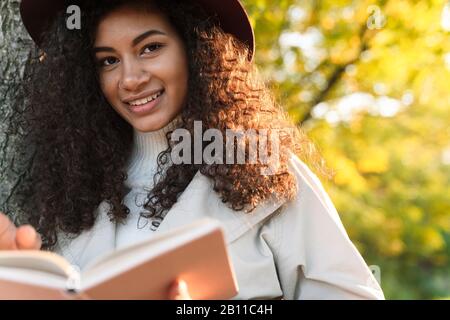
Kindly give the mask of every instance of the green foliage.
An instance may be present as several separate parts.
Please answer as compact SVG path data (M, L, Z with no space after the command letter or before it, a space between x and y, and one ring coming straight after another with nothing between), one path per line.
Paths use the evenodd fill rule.
M334 181L324 183L339 212L350 236L368 263L381 266L381 283L387 298L396 299L422 298L429 299L449 297L450 290L450 111L450 31L444 26L450 24L450 4L442 0L415 1L399 0L394 1L294 0L273 1L263 0L244 0L255 28L257 42L256 61L279 100L297 123L302 125L321 150L328 164L336 173ZM444 8L447 3L449 15L443 17Z

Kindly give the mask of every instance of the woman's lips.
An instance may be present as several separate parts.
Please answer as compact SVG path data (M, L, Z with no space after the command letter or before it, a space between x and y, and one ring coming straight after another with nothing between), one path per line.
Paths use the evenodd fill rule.
M164 97L165 91L163 90L159 96L157 98L142 105L134 106L128 104L128 107L131 112L140 115L142 115L147 113L154 109L160 102L163 97Z

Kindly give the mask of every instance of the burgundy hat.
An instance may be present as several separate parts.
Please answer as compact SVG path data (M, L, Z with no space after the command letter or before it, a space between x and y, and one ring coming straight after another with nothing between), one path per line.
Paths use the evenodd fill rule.
M239 0L194 0L202 6L208 14L217 16L221 26L224 31L233 35L238 39L248 45L251 52L250 59L253 59L255 49L254 32L246 12ZM57 13L65 8L68 4L63 0L22 0L20 6L20 11L21 17L26 29L37 45L40 45L41 35L44 30L55 17Z

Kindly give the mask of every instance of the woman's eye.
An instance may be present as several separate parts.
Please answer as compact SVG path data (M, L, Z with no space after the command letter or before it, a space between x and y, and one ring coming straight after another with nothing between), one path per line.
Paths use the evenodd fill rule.
M99 61L99 65L105 67L110 66L116 63L117 61L117 59L113 57L109 57L105 58Z
M148 45L144 48L143 53L151 53L155 51L156 51L162 47L162 44L158 43L156 43Z

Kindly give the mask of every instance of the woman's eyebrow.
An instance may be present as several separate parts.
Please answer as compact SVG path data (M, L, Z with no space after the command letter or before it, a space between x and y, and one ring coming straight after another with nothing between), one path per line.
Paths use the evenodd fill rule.
M159 30L153 29L148 31L147 31L136 37L132 42L132 46L135 46L146 38L153 35L166 35L165 33Z
M153 35L165 35L167 34L159 30L153 29L152 29L141 34L134 39L132 41L132 46L135 46L142 41L148 37L152 36ZM115 51L113 48L109 47L94 47L93 49L94 53L100 52L103 51L109 52L113 52Z

